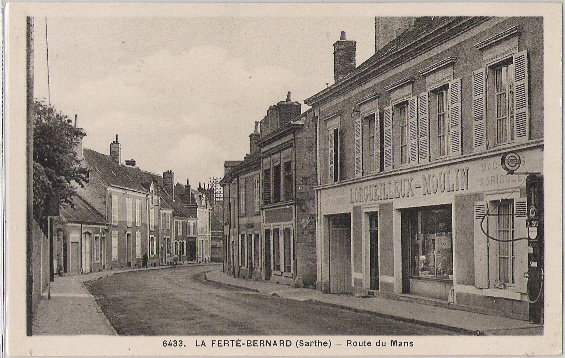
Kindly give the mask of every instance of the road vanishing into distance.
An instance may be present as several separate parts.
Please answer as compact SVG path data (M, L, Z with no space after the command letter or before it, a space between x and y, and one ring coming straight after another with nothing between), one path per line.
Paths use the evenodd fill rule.
M119 335L177 335L181 336L200 335L450 335L455 333L446 330L383 318L370 314L353 312L348 310L332 307L311 301L301 301L266 295L208 281L205 277L205 272L219 268L210 265L198 266L194 265L174 268L120 273L85 283L111 324Z

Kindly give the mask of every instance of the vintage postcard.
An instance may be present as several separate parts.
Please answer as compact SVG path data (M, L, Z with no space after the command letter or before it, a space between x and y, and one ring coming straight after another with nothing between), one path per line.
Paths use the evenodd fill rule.
M407 355L562 355L562 4L555 3L67 3L9 2L5 9L3 161L5 172L4 243L5 351L8 356L356 356Z

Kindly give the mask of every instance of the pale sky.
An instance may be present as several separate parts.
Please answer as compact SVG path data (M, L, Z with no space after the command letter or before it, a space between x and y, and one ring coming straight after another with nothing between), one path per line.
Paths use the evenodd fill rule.
M52 105L72 118L78 114L78 125L87 131L83 146L107 154L111 143L117 133L122 144L122 160L134 158L140 168L161 174L168 169L174 170L176 182L186 183L188 177L193 187L213 176L222 177L224 160L241 160L249 150L249 135L253 130L255 121L263 119L269 106L286 98L287 91L291 91L293 100L302 102L302 112L308 108L302 100L325 88L327 83L333 83L333 43L339 39L340 31L347 31L347 39L357 40L357 65L374 54L374 13L366 17L280 18L205 17L177 18L48 18L49 70ZM45 33L45 18L35 17L35 98L47 98L47 83Z

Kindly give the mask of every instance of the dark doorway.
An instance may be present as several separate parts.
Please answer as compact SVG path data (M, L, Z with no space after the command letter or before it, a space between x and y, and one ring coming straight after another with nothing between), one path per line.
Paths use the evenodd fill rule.
M417 213L410 210L402 212L401 225L401 240L402 262L402 293L410 293L410 260L411 256L410 243L417 235Z
M379 290L379 270L378 247L378 213L374 212L369 214L369 230L370 252L370 290Z
M271 239L271 233L270 229L266 229L264 238L265 242L264 257L265 255L265 279L269 281L271 274L271 243L270 245Z
M330 250L329 254L330 260L330 293L350 293L352 284L351 281L352 277L351 270L351 220L349 214L344 214L329 217L329 246Z

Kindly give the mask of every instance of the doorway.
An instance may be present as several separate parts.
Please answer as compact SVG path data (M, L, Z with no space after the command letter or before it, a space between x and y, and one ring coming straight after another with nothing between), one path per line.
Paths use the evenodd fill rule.
M352 277L351 270L351 219L349 214L329 216L329 244L330 289L330 293L351 293L351 281Z
M379 265L378 242L378 212L373 212L368 214L369 228L369 245L370 275L369 290L379 290Z
M71 242L71 265L70 263L71 268L71 272L76 273L80 272L79 271L79 262L80 258L79 251L79 242Z
M270 280L271 274L271 233L270 229L265 229L265 234L264 238L265 242L265 247L264 252L265 258L264 262L265 266L265 280Z
M131 249L132 245L131 238L132 237L130 232L127 232L126 235L126 265L131 268L132 264L131 259L132 261Z

